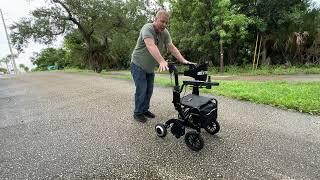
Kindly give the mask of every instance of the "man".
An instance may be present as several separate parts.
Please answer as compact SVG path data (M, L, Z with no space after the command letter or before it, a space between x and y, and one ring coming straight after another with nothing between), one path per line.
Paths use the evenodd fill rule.
M153 23L148 23L143 26L140 32L138 40L134 50L132 54L131 63L131 73L133 77L135 84L136 88L135 95L135 100L134 119L141 122L146 122L147 118L153 118L156 116L149 111L150 104L150 100L153 92L154 80L154 68L159 65L159 72L169 70L167 61L162 57L161 53L163 53L167 48L175 58L182 63L186 64L191 63L186 60L172 42L169 32L166 28L169 20L169 14L164 10L159 10L156 15Z

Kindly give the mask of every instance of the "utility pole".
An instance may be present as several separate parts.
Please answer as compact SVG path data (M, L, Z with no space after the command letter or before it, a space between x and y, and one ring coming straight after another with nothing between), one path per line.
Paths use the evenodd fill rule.
M14 71L16 75L18 72L18 71L15 61L13 53L11 46L9 37L8 35L6 26L3 15L1 8L0 11L4 27L8 43L9 48L10 50L11 56L11 60L14 67Z

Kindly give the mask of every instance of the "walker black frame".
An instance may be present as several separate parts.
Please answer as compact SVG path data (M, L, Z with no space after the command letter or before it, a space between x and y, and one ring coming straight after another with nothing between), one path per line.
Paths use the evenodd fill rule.
M174 75L173 99L172 102L175 108L178 112L178 119L170 119L164 123L157 124L155 127L156 134L160 137L165 137L167 134L167 129L171 127L171 132L176 138L180 138L181 136L185 135L185 141L188 147L194 151L198 151L203 148L204 142L200 134L201 132L201 128L204 128L208 133L212 134L216 134L220 130L220 126L217 120L218 101L212 97L199 96L199 88L205 88L210 89L214 86L218 86L220 84L216 82L211 82L211 77L207 75L208 68L208 64L202 64L198 65L192 64L188 64L189 68L188 70L184 71L184 75L194 78L196 80L184 80L180 88L179 81L179 73L174 63L169 63L169 73ZM210 104L214 106L210 112L213 113L212 118L208 121L204 122L201 118L200 106ZM181 97L181 94L184 88L189 87L187 86L192 86L192 94ZM185 127L187 127L196 130L185 133ZM191 99L189 103L188 102L189 99Z

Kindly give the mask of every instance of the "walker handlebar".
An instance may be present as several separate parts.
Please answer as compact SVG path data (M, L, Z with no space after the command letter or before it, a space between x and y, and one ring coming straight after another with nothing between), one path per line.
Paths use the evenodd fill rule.
M168 63L169 71L170 74L174 72L175 74L178 73L178 72L176 68L175 63Z
M205 87L212 86L219 86L219 83L217 82L212 82L200 81L194 80L196 81L183 81L184 86L185 85L200 86L198 87L203 86L207 86Z
M178 71L176 67L176 65L182 65L189 66L189 69L193 69L196 68L197 64L192 64L194 63L190 64L192 63L188 64L184 64L173 62L168 62L169 74L170 72L170 74L174 72L174 73L178 73Z
M208 73L208 64L198 64L200 65L194 64L183 64L189 66L189 69L184 71L183 75L188 76L193 78L196 80L190 81L183 81L183 85L187 85L195 86L200 88L202 87L206 87L207 89L211 89L212 86L219 86L219 83L217 82L211 82L211 77L207 75ZM175 65L179 63L175 63L169 62L168 65L170 74L173 73L174 73L175 79L175 85L178 86L179 86L178 70L177 69Z

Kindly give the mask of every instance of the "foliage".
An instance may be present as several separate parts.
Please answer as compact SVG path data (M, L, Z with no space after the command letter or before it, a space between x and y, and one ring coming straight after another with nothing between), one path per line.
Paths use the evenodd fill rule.
M0 72L7 73L7 69L0 67Z
M67 61L66 60L66 51L62 49L60 49L48 48L43 50L39 53L37 53L31 58L31 62L35 65L37 66L36 69L37 70L42 70L40 71L47 70L48 65L49 66L56 66L58 70L59 69L63 68L69 65Z
M25 72L29 72L29 67L25 66L24 68Z
M26 72L30 71L29 70L29 68L23 64L19 64L19 67L25 71Z
M9 69L8 63L10 62L10 57L9 59L7 55L6 57L1 58L0 60L0 64L3 63L6 65L7 69ZM6 69L6 71L7 71L7 70Z
M7 72L13 69L10 69L10 67L9 63L10 64L12 65L11 67L12 68L13 68L12 58L17 58L18 56L18 54L12 54L14 55L9 54L4 57L0 59L0 64L3 63L6 65L7 70L6 70Z
M320 82L304 83L298 83L276 82L261 82L227 81L222 81L218 87L213 89L213 92L226 96L235 98L243 100L251 101L264 104L267 104L283 108L292 109L302 112L313 114L320 114L320 91L317 90L320 88Z
M319 23L315 23L320 15L319 10L311 8L311 0L281 0L283 1L275 0L264 1L246 0L232 0L233 4L239 8L239 10L249 17L253 18L256 17L261 20L261 26L253 26L250 33L254 35L258 33L262 35L263 43L262 41L263 57L262 63L281 64L288 62L300 64L305 63L302 57L303 54L315 37L319 27ZM309 38L304 37L303 40L300 44L297 40L297 34L301 34L305 32L307 33ZM251 38L251 43L253 44L255 39L253 35ZM267 56L270 58L270 62L266 61Z
M69 62L70 66L79 68L83 69L86 67L86 63L87 61L85 58L87 57L85 48L83 44L84 44L80 33L76 31L74 32L72 32L66 35L64 39L64 50L65 48L67 52L66 55L66 61Z
M141 23L146 21L145 15L149 12L145 10L143 0L130 0L126 1L110 0L94 0L90 1L82 0L54 0L48 2L48 7L39 8L32 12L32 17L28 19L23 19L10 28L14 31L11 35L13 43L20 52L26 47L30 39L45 44L51 44L57 35L64 35L68 34L67 38L71 36L71 38L76 37L78 43L72 46L73 40L68 40L68 48L76 47L76 49L67 49L73 54L82 50L81 57L76 62L74 58L70 58L70 62L75 62L76 66L86 67L99 72L105 67L119 60L115 58L122 58L121 62L127 61L129 49L132 48L133 36L135 39L138 32L137 27L141 28ZM121 37L122 42L129 41L124 47L122 43L120 48L115 47L114 49L120 49L127 52L119 57L119 51L114 55L111 50L113 43L113 37L117 38ZM127 62L123 65L119 63L119 66L127 66ZM120 36L120 34L128 34L125 36ZM116 47L119 43L115 43Z
M168 28L175 44L186 58L194 62L208 61L212 64L221 66L228 65L243 66L251 63L253 56L257 34L262 37L261 50L262 64L282 64L287 63L300 65L308 63L304 55L317 38L320 28L320 9L313 8L310 0L271 0L267 1L255 0L159 0L155 1L135 0L120 1L116 0L52 0L47 1L47 5L31 12L31 17L22 19L11 27L12 31L11 40L16 47L21 53L31 40L49 45L55 40L57 35L62 35L64 39L64 49L66 53L65 62L68 66L91 69L99 73L103 69L113 69L128 68L130 61L130 56L142 25L151 20L156 10L167 5L171 14L171 20Z
M310 2L307 0L302 1L298 0L286 0L282 1L274 0L269 1L243 0L224 0L214 1L208 0L204 1L178 0L172 0L172 16L170 28L175 41L184 52L188 58L195 61L201 60L212 61L214 65L219 63L219 54L222 53L226 56L226 64L240 65L249 63L253 56L256 34L259 33L263 36L262 50L265 63L267 57L271 58L271 63L276 64L282 64L288 61L299 64L304 63L302 56L306 47L314 40L319 24L313 22L319 22L319 9L310 9ZM301 33L308 32L309 38L305 42L302 47L298 47L296 41L292 40L295 32ZM218 49L221 39L224 45L223 49Z
M221 49L219 49L219 43L225 43L225 47L221 47L226 50L231 49L235 49L247 38L249 33L247 27L252 24L257 24L256 20L252 18L249 18L244 14L238 11L237 7L233 6L229 0L212 1L208 0L204 1L196 0L198 1L183 0L179 1L172 1L172 15L170 28L171 28L174 39L182 50L183 49L190 60L194 60L198 62L203 61L210 61L214 64L219 64L219 56ZM231 58L227 57L230 62ZM234 42L238 42L235 46ZM193 4L190 6L187 4Z

